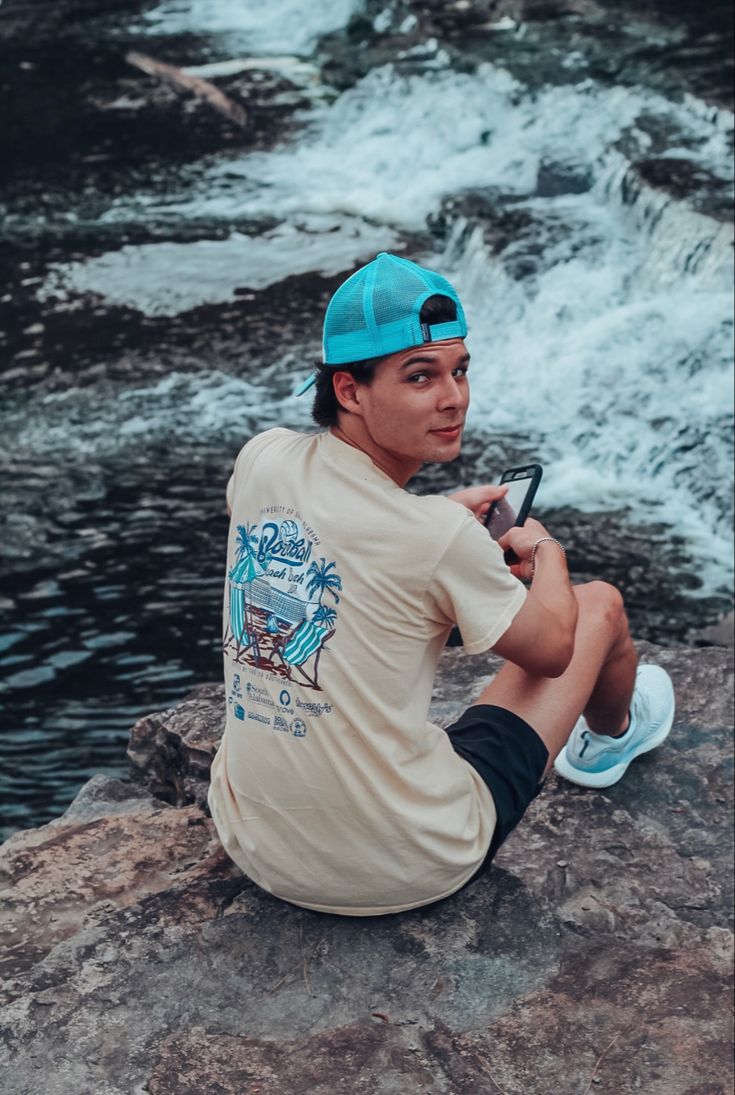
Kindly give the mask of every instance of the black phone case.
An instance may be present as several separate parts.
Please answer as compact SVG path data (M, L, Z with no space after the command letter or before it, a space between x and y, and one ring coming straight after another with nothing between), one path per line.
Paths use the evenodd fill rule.
M528 516L543 473L542 465L536 464L526 465L526 466L508 469L502 474L500 483L509 482L517 473L531 472L527 477L531 480L531 485L526 495L515 525L522 525ZM445 645L451 647L464 645L459 627L455 625L452 629ZM512 550L508 550L503 554L507 566L519 561L518 558ZM484 522L487 527L494 506L494 502L489 508Z
M500 485L518 479L528 479L530 483L516 521L516 526L522 526L529 514L543 474L542 466L538 464L531 464L508 469L503 472L500 481ZM489 508L484 521L485 527L489 527L489 523L496 503L492 503Z

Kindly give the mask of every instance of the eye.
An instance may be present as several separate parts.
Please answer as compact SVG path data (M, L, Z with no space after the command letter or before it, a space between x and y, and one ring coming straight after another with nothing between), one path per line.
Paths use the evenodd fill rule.
M468 369L468 365L459 366L453 370L453 375L463 377L467 375Z
M410 375L406 378L408 383L421 383L430 379L429 375L425 372L417 372Z

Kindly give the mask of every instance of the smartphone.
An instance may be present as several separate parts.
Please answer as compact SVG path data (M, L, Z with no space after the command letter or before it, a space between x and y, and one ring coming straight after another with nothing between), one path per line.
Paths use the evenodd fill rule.
M491 504L484 522L494 540L498 540L514 526L522 526L530 512L531 506L542 477L542 468L538 463L509 469L502 473L500 485L507 484L509 489L505 497Z
M538 463L509 469L501 475L500 484L508 484L508 493L500 500L491 504L484 522L492 537L497 540L515 525L523 525L530 511L533 500L544 472ZM464 643L459 629L455 624L446 642L447 646L460 646ZM515 553L509 549L504 552L505 563L510 566L519 561Z

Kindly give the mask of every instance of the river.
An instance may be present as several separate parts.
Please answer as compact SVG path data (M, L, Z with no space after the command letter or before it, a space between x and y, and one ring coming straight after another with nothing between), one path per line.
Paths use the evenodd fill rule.
M385 248L440 269L458 286L469 319L473 398L464 453L452 466L424 469L411 489L443 490L497 476L507 464L537 458L546 468L537 512L568 545L574 578L608 577L624 588L635 636L666 644L692 641L732 604L732 107L729 98L729 5L526 4L430 3L289 0L26 4L7 0L0 9L2 72L2 403L0 421L2 543L0 661L3 834L56 817L91 773L124 774L127 731L140 714L177 702L194 684L220 676L219 634L226 529L223 490L236 451L251 434L274 423L309 429L309 403L291 394L318 354L321 317L330 293L351 269ZM244 130L125 63L131 48L213 81L248 111Z

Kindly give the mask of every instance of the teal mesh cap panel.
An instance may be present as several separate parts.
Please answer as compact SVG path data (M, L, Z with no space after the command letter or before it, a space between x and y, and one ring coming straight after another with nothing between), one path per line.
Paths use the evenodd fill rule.
M467 326L463 310L455 290L445 278L404 258L383 252L350 277L337 289L328 306L324 322L323 359L326 365L339 365L382 356L427 343L466 336ZM426 299L437 294L450 298L456 305L456 320L431 326L420 324L420 313Z

